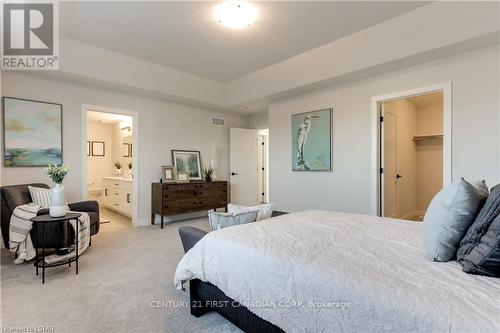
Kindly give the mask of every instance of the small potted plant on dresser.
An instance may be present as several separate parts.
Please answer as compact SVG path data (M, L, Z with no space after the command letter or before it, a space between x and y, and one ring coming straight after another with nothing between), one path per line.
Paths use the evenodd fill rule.
M204 170L205 179L207 182L211 182L212 181L214 177L215 170L211 165L209 168L205 167Z

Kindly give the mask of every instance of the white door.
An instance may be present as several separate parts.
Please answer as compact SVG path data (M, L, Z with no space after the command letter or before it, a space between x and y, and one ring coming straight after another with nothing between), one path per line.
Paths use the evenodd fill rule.
M397 149L397 116L389 112L384 112L383 115L382 129L383 137L383 152L382 156L383 164L383 172L382 176L383 182L383 216L388 217L398 217L398 188L397 190L398 176Z
M267 171L268 173L267 166L267 151L268 147L267 138L269 136L259 133L258 152L258 180L259 188L258 186L259 199L259 203L263 204L268 202L267 183Z
M258 130L235 128L230 128L230 176L231 203L247 206L256 205L259 201L258 188Z

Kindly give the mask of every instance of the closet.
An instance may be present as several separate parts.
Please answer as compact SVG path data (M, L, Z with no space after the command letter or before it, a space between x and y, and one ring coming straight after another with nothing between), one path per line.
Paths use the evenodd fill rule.
M383 186L384 190L383 205L384 216L403 219L421 221L432 198L442 188L443 182L443 96L441 92L384 102L382 106L383 118L383 134L382 138L383 156Z

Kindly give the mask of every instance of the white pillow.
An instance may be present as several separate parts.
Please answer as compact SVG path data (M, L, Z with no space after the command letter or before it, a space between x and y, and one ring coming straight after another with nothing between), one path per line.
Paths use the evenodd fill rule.
M256 210L238 213L223 213L215 212L213 209L208 212L210 227L212 231L219 230L223 228L248 223L255 222L257 217L258 211Z
M461 179L446 186L433 198L425 215L423 225L423 236L424 250L427 256L435 261L448 261L454 258L460 242L467 230L474 221L477 215L488 195L488 190L484 182L475 183L475 186L461 178Z
M50 205L51 196L50 189L36 187L28 186L31 198L33 203L39 206L46 208L48 208Z
M255 206L249 207L242 206L229 203L227 207L229 213L238 213L251 211L256 210L260 211L259 212L257 217L257 221L265 219L271 218L274 208L274 203L263 204Z

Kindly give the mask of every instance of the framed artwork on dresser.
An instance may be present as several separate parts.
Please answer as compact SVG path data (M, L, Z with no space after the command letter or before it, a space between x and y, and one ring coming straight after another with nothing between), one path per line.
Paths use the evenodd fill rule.
M202 180L201 158L199 151L177 150L172 150L172 160L175 167L178 173L178 175L182 172L188 172L190 180Z
M166 183L175 183L176 181L176 171L174 166L162 166L162 181Z
M189 183L190 181L190 179L189 172L178 172L177 175L177 183Z

